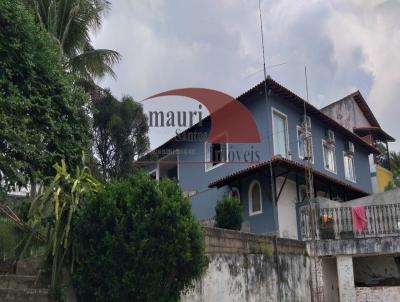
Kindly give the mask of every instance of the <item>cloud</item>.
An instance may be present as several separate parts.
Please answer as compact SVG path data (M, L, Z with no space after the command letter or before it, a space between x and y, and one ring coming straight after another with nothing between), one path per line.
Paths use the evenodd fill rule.
M189 87L205 87L220 90L234 96L239 95L262 80L262 59L258 5L258 0L184 1L172 1L160 0L142 1L127 0L113 2L112 9L103 24L102 29L93 37L96 47L117 49L123 56L123 60L115 69L118 76L118 81L106 78L100 84L109 88L118 96L129 94L139 100L155 93L174 88ZM360 0L316 1L283 0L279 1L262 0L262 9L267 66L280 65L266 70L271 76L301 96L305 97L304 65L307 65L311 102L319 108L357 89L363 93L385 130L400 138L400 130L396 123L397 98L400 94L400 58L397 54L400 47L399 23L400 5L398 1L366 1ZM151 133L152 147L159 145L173 133ZM184 104L186 110L197 109L197 103ZM161 101L144 108L153 108L164 105ZM178 101L169 106L178 107ZM400 150L400 144L395 145Z

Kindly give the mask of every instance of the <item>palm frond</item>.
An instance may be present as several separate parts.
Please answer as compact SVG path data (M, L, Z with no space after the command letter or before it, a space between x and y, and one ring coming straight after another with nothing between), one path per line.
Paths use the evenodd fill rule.
M82 77L86 79L94 78L95 77L100 78L109 73L112 77L117 78L113 70L112 71L112 66L119 62L122 56L117 52L112 50L104 49L91 49L80 54L70 59L67 66L72 72L77 73Z

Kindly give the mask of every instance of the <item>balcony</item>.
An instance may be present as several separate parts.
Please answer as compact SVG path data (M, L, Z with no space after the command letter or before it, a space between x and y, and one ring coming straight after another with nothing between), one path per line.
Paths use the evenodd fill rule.
M304 205L299 208L299 227L302 240L309 241L313 239L313 234L312 229L314 229L315 240L338 239L352 239L377 237L396 236L400 236L400 204L396 203L391 204L369 205L365 205L365 209L367 224L364 230L360 232L354 229L352 215L352 206L322 207L318 203L314 203L314 211L310 211L310 205ZM314 228L312 228L311 220L314 220ZM314 213L314 216L310 215L310 212Z

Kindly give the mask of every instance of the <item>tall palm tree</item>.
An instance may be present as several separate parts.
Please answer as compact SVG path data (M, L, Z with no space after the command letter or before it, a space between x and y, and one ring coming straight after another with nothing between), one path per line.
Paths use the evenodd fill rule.
M115 51L106 49L96 49L91 45L90 32L100 29L102 19L104 15L108 10L110 6L110 2L106 0L24 0L28 6L33 9L42 28L48 31L55 39L58 43L60 47L61 60L67 70L76 74L83 80L90 83L93 83L94 78L100 78L107 74L112 75L115 79L115 73L111 67L119 61L121 57L119 53Z

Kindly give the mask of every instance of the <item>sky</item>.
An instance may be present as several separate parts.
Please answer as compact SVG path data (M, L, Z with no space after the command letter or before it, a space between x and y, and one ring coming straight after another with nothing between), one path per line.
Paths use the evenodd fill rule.
M167 97L141 102L144 98L171 89L189 87L201 87L219 90L235 97L246 91L263 80L263 65L258 0L112 0L111 9L104 18L102 28L93 34L93 42L96 48L114 49L122 54L122 60L114 69L118 79L106 77L98 81L102 87L109 88L116 97L130 95L143 104L145 113L158 108L176 110L198 110L198 103L185 99ZM306 99L304 69L307 65L310 103L320 108L356 90L360 90L384 130L400 141L400 129L398 120L400 116L400 0L320 0L261 0L267 72L274 79L300 96ZM151 128L149 133L152 149L174 135L174 129ZM390 148L400 152L400 142L390 143Z

